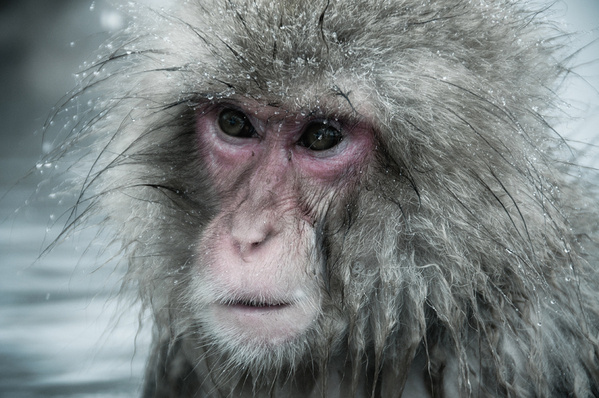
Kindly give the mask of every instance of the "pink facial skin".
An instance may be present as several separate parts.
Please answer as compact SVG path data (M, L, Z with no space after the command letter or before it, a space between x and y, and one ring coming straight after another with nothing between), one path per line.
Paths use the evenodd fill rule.
M198 114L197 129L201 146L206 157L210 174L219 182L222 177L239 174L250 170L266 180L282 179L289 173L301 177L309 178L311 182L320 183L323 189L330 189L329 185L342 175L349 169L361 168L372 148L372 134L367 123L354 121L350 119L345 122L338 120L328 120L317 115L307 116L301 114L287 113L276 107L231 103L225 103L212 106L204 112ZM302 134L308 125L315 122L327 122L339 130L343 136L342 142L327 151L315 151L302 146L298 143ZM217 120L219 113L226 108L236 109L244 113L260 137L252 138L240 138L228 136L220 130Z
M210 281L209 322L215 334L223 334L244 344L273 345L281 344L297 337L313 323L320 311L320 295L318 287L318 260L314 249L315 239L313 225L329 204L358 182L359 171L365 167L373 146L372 133L367 123L348 119L329 120L316 114L309 116L283 111L279 108L236 102L208 105L197 112L197 131L200 150L222 205L219 212L207 227L201 239L198 269ZM235 115L245 115L245 123L251 124L251 134L235 136L222 127L223 114L231 109ZM305 143L315 137L314 127L331 127L335 138L316 150Z

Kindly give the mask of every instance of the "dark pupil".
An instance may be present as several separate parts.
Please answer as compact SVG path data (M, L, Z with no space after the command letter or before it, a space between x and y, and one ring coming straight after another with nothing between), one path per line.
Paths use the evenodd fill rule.
M339 144L342 140L342 135L338 130L331 126L323 123L316 124L313 124L309 126L300 139L300 144L312 150L319 151L327 150Z
M246 138L254 136L254 129L247 119L247 117L242 112L231 109L225 109L219 114L218 123L221 130L226 134L235 137L241 137Z

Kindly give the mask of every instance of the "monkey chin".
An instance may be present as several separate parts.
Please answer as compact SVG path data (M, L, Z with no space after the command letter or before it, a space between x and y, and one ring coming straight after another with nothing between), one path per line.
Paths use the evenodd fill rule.
M270 300L262 302L240 300L225 302L214 301L203 309L199 318L200 326L197 344L207 348L206 353L224 366L223 372L236 372L245 369L256 369L254 376L259 377L255 381L266 379L280 368L293 369L300 365L310 351L318 326L318 318L321 313L319 306L314 303L312 298L296 298L294 300L278 301Z
M244 272L225 271L198 279L198 284L192 290L202 302L195 306L202 322L202 333L206 333L211 340L230 347L249 348L253 347L267 350L294 344L298 339L302 339L309 329L314 326L321 311L321 296L317 284L297 275L297 279L280 277L276 272L260 272L260 267L247 266Z

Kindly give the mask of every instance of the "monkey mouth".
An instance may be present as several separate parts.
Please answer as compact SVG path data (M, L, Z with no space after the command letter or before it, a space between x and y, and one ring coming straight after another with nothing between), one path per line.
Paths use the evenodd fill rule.
M272 347L292 341L302 334L316 318L316 312L311 305L302 304L301 297L268 297L251 295L242 297L231 297L215 301L210 310L213 321L211 325L216 327L214 334L220 339L246 346Z
M292 303L288 301L274 300L248 299L239 299L231 301L222 303L220 303L232 309L247 310L277 310L286 308L292 305Z

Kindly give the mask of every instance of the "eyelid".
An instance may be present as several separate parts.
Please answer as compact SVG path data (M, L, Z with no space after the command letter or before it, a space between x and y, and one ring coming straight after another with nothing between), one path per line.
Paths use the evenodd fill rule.
M341 123L337 117L315 116L311 117L308 117L304 125L304 130L308 128L312 124L320 124L329 125L336 129L343 134L343 127L344 123Z

